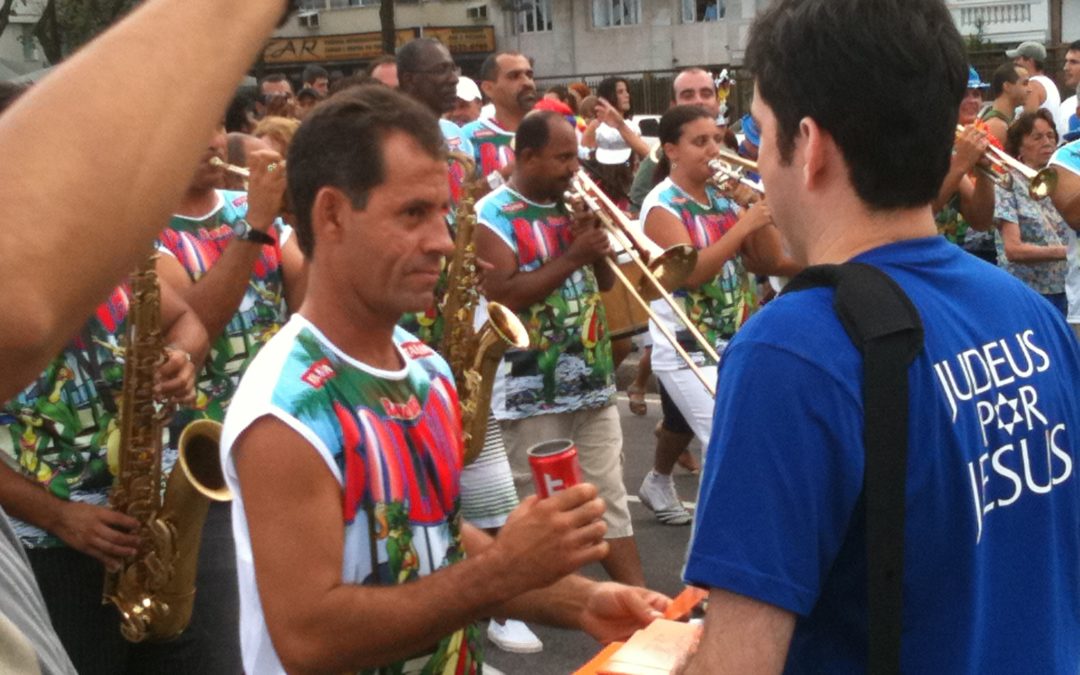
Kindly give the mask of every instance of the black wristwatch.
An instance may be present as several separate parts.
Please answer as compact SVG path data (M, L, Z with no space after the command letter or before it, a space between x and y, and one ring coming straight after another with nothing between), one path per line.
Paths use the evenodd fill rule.
M267 233L254 229L251 225L244 217L234 222L232 226L236 237L239 241L251 242L260 245L272 245L276 243L276 239Z

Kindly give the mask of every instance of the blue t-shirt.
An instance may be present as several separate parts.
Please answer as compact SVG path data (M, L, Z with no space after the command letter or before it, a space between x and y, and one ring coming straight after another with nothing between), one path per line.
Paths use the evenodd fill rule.
M903 670L909 673L1076 673L1080 664L1080 488L1077 477L1077 445L1067 430L1080 428L1080 408L1075 393L1080 376L1080 349L1060 315L1046 301L1012 277L936 237L886 245L855 258L883 269L909 294L925 325L925 348L909 369L909 444L905 533ZM724 589L787 609L798 615L786 672L845 673L865 670L866 638L865 519L860 500L864 466L861 358L833 312L833 289L819 288L781 296L749 320L729 345L720 368L713 436L708 450L695 529L684 577L690 583Z

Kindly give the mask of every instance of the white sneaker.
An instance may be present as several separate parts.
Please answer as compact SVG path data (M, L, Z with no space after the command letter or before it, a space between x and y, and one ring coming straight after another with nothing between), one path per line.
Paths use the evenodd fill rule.
M677 526L687 525L692 522L692 516L682 504L677 495L672 477L658 474L654 471L650 470L639 489L638 496L644 506L650 509L661 524Z
M508 618L502 625L493 619L489 622L487 634L489 639L502 650L513 653L526 654L542 652L543 643L528 627L525 623Z

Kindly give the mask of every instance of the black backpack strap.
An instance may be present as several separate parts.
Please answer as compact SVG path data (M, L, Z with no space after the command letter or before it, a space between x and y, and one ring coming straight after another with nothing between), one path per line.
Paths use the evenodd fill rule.
M902 289L885 273L869 265L858 263L809 267L790 282L783 292L794 292L817 286L835 286L834 308L849 337L863 356L863 386L865 463L863 492L866 514L868 621L868 673L875 675L899 674L902 624L904 527L908 440L908 367L923 348L923 328L918 312Z

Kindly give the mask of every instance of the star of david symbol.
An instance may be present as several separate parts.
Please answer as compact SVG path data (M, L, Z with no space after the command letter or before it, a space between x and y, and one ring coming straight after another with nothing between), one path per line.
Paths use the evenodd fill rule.
M1023 419L1018 409L1018 398L1009 399L999 392L996 408L996 415L998 419L998 428L1003 429L1011 436L1015 425L1023 421ZM1008 408L1011 408L1012 415L1010 420L1007 423L1004 416L1008 414Z

